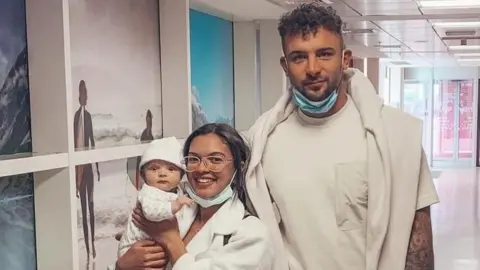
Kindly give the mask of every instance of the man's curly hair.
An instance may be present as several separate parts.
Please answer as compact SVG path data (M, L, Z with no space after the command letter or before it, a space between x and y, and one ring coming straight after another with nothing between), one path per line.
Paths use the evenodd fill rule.
M322 28L338 35L341 40L341 48L344 49L344 45L342 31L343 22L334 9L330 7L325 7L313 2L314 3L302 4L293 10L283 15L280 20L278 26L278 31L281 37L283 43L287 36L301 34L304 38L310 34L316 35L318 29Z

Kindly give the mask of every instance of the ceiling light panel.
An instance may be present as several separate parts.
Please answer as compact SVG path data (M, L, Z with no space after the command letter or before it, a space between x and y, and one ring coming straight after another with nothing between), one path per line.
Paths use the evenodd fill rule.
M475 30L455 30L451 31L445 31L445 35L448 37L469 36L475 36L476 32Z
M443 28L479 28L480 26L480 21L468 21L464 22L436 22L432 23L433 26ZM478 0L479 1L480 3L480 0Z
M480 53L455 53L457 54L453 54L457 57L480 57Z
M344 29L343 32L345 34L354 34L352 35L359 34L373 34L375 33L374 29Z
M480 1L478 0L418 0L417 2L420 8L475 8L480 7Z
M453 45L448 47L450 48L448 49L453 50L480 50L480 45Z

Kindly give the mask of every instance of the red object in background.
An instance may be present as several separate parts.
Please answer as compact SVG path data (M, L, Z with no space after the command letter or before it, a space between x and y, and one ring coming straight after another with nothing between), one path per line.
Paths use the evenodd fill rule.
M474 145L473 136L473 104L474 98L473 85L473 81L459 81L459 124L458 128L459 136L459 158L473 158L473 149Z
M440 88L440 92L439 97L440 106L438 114L438 124L440 125L438 134L439 138L439 147L435 154L435 157L440 158L454 158L454 120L455 112L454 114L455 100L455 92L457 88L457 83L453 81L440 81L439 84Z
M438 143L434 150L434 157L442 159L454 159L457 142L454 140L458 139L458 158L473 158L473 102L474 98L473 87L473 81L461 81L457 80L453 81L445 80L435 82L439 87L439 92L436 100L435 125L436 125L435 132L438 139ZM454 118L458 114L458 121Z

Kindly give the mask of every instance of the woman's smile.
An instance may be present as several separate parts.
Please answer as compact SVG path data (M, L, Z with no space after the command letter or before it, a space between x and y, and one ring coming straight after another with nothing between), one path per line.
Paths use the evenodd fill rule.
M208 176L199 176L194 178L195 185L199 188L204 188L209 186L215 182L216 182L216 179L214 177Z

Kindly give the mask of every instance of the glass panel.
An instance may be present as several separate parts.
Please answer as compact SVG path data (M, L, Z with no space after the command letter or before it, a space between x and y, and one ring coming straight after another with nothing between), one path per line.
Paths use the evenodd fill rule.
M422 140L424 148L427 148L428 137L430 133L425 131L425 126L429 123L427 107L426 91L425 86L423 82L405 82L404 86L404 90L403 101L404 111L421 120L423 124L423 136Z
M402 80L402 68L394 67L396 68L390 68L390 92L389 101L387 104L394 107L399 108L401 107L401 94L402 88L401 90Z
M389 104L390 98L390 67L388 67L388 62L385 61L385 59L380 59L379 80L379 89L378 89L380 97L383 99L385 104Z
M459 135L458 134L459 140L459 158L472 158L473 156L474 143L473 136L473 102L474 98L473 85L473 81L461 81L459 84L459 125L458 129Z
M454 159L454 121L455 93L457 86L457 82L453 81L436 81L434 85L434 100L433 139L433 159Z
M425 94L424 87L423 83L404 83L404 92L403 101L404 111L420 119L425 121L426 109Z

